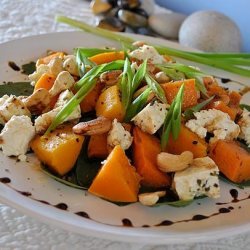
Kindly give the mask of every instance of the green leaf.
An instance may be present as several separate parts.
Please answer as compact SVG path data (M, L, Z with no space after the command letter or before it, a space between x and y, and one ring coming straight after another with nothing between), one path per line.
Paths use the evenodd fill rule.
M180 132L181 126L181 110L184 92L184 84L182 84L175 98L171 104L166 116L163 127L163 130L161 138L161 147L163 151L166 148L169 138L171 132L175 140L178 138Z
M88 69L93 67L97 65L96 64L92 62L82 53L81 52L78 48L76 51L76 62L78 67L78 71L81 78L85 73L86 73Z
M71 178L73 179L70 181L69 180L70 179L69 172L64 178L65 178L67 178L67 180L63 179L63 178L63 177L58 176L49 171L47 167L43 165L42 166L42 172L49 176L51 178L61 183L74 188L81 189L85 189L85 188L81 186L76 183L75 179Z
M134 93L140 85L142 81L145 76L147 69L147 60L145 60L139 67L134 76L132 82L132 92Z
M36 64L35 62L32 62L25 64L21 66L22 70L21 73L26 74L24 75L28 75L34 73L36 70Z
M163 205L167 205L175 207L185 207L193 203L194 201L195 200L190 200L186 201L182 200L177 200L179 201L168 201L160 202L156 203L153 207L158 207Z
M184 84L182 84L182 85L178 92L176 96L176 102L174 108L172 117L171 121L172 125L171 124L172 130L172 134L175 141L178 137L180 132L181 126L181 120L182 104L184 92Z
M243 109L245 109L250 112L250 105L244 104L240 104L240 108Z
M197 112L198 112L204 107L211 102L214 98L214 96L213 96L208 99L198 104L197 105L190 108L186 110L185 110L184 114L185 118L186 119L188 120L193 118L194 117L194 113Z
M94 56L98 54L109 52L113 52L118 50L116 50L107 48L103 49L97 48L87 48L79 47L75 49L75 52L76 54L78 50L79 52L79 53L86 57L90 57Z
M0 85L0 97L1 97L6 94L7 95L24 96L28 96L32 94L34 90L34 87L29 83L31 82L8 82Z
M75 88L77 90L79 90L86 82L90 81L94 78L98 77L104 72L112 70L117 70L122 69L124 65L124 61L122 60L118 60L109 63L98 65L94 67L90 70L76 83Z
M132 102L128 108L127 113L126 111L125 121L128 122L137 114L141 111L147 102L148 97L151 91L152 91L151 88L147 88Z
M145 74L145 79L148 85L152 90L153 92L159 100L163 103L167 103L167 102L164 90L162 88L158 82L154 80L152 76L148 73Z
M175 69L167 68L159 66L159 70L160 68L162 72L163 71L167 76L171 78L171 80L176 81L182 80L185 79L185 75L183 73L176 70Z
M195 68L183 64L177 63L166 63L162 65L159 65L159 66L164 72L164 68L167 69L173 69L185 74L186 77L190 79L195 79L196 84L196 88L200 91L205 95L207 95L207 91L203 83L203 77L208 77L208 75Z
M132 97L132 83L133 73L131 69L131 65L129 60L127 57L125 60L123 72L122 79L120 83L120 87L122 98L122 103L125 110L127 110L128 107L131 101Z
M101 160L99 159L89 159L88 156L87 152L88 148L89 138L87 138L84 143L80 154L77 161L76 166L75 172L76 176L77 182L80 186L86 188L84 189L88 189L92 183L99 170L101 166Z

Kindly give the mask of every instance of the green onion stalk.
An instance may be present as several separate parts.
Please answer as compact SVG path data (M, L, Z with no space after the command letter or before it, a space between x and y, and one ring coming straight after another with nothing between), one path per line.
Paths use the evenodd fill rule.
M215 53L193 52L185 51L172 48L165 46L153 45L160 54L165 54L185 59L227 71L236 74L247 77L250 77L250 70L241 66L250 66L250 53ZM96 27L91 26L83 22L79 21L63 16L57 16L55 21L67 24L74 27L99 36L122 43L128 48L133 48L132 44L136 41L131 38L121 34Z

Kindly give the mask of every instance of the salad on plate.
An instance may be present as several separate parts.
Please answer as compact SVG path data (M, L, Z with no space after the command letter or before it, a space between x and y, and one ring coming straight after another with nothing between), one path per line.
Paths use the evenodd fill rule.
M7 156L15 156L21 161L27 161L27 152L31 149L42 164L44 172L53 178L73 187L87 190L94 195L115 203L124 204L138 202L147 206L157 206L162 203L177 206L189 205L194 199L205 197L216 198L220 197L220 176L233 183L243 183L250 180L250 115L249 106L240 104L241 93L223 88L214 77L203 72L199 69L176 61L171 55L163 53L153 46L138 41L123 49L109 48L75 48L74 54L67 54L62 51L50 51L47 56L40 58L36 61L36 69L29 77L32 87L31 95L5 94L0 99L0 122L3 127L0 136L3 154Z

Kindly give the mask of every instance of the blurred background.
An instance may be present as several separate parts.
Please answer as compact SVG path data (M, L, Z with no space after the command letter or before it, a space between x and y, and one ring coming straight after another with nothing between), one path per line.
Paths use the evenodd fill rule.
M249 14L250 4L249 0L219 0L212 0L208 1L200 0L190 0L186 1L180 0L91 0L90 7L93 13L98 19L96 26L117 31L133 32L146 35L159 36L179 42L182 45L195 48L203 51L212 52L250 52L250 31L249 27L250 19Z
M203 10L216 10L230 17L237 24L240 29L243 40L242 46L242 50L246 52L250 52L250 12L249 14L250 6L250 1L248 0L211 0L207 1L201 0L187 0L189 1L181 0L155 0L159 5L164 6L176 12L180 12L188 15L196 11Z

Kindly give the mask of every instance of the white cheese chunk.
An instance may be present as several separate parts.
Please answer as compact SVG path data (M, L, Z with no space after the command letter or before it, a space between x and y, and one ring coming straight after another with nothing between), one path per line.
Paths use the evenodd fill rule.
M244 109L240 119L238 123L240 127L240 133L239 138L243 139L244 140L245 140L248 145L249 148L250 146L250 112Z
M188 121L185 125L200 137L205 138L207 134L207 132L209 132L213 133L214 137L212 137L210 141L214 142L220 139L223 140L225 139L230 140L237 138L240 132L240 127L231 120L228 114L216 109L210 109L208 110L203 110L199 112L194 113L195 118L197 119L192 119Z
M176 172L174 176L173 183L173 188L176 192L181 200L191 200L195 198L204 195L213 198L217 198L220 196L219 177L218 179L219 171L217 166L212 159L208 157L202 158L196 158L190 167L182 171Z
M35 121L35 130L37 134L43 134L48 128L52 122L53 120L60 111L61 109L61 107L58 107L37 117Z
M23 115L27 116L31 116L30 112L26 107L22 101L17 97L13 95L7 96L9 95L5 95L1 98L0 99L0 124L4 124L3 125L10 120L13 115L19 116Z
M63 71L59 73L52 87L49 91L49 92L52 96L56 96L56 95L61 93L63 91L71 88L75 82L74 78L71 75L68 71Z
M61 110L66 103L73 97L73 93L67 89L60 94L56 103L53 110L50 111L39 116L35 121L35 125L36 133L41 134L45 132L48 128L56 116ZM78 105L72 113L67 117L65 121L68 121L77 119L81 117L81 112L80 105Z
M150 134L154 134L163 124L166 116L167 110L167 105L156 101L153 103L149 104L135 116L132 120L134 124L141 128L141 130Z
M11 117L11 118L5 125L0 135L1 141L1 147L3 151L3 155L4 154L8 156L19 156L20 161L21 160L25 160L27 158L24 156L29 148L29 144L32 138L34 137L35 133L35 129L32 123L30 118L27 116L15 116L15 115Z
M154 64L161 64L165 62L166 62L165 58L158 53L154 47L148 45L144 45L129 53L129 55L133 58L143 61L147 59L148 59L148 62Z
M41 64L37 66L36 71L31 74L28 76L31 81L32 81L31 84L32 85L34 86L35 84L44 73L50 73L50 69L48 65L42 64Z
M76 61L76 57L73 55L68 55L64 57L63 68L71 74L77 76L79 76L78 67Z
M114 119L112 125L112 127L108 134L107 141L108 145L113 148L114 147L117 145L120 145L124 150L128 149L131 145L133 140L133 138L130 133L130 132L125 130L121 123L118 122L117 119Z
M56 57L52 59L51 60L47 65L45 64L41 64L37 65L36 71L33 73L29 75L29 79L32 81L32 85L36 85L35 84L44 73L47 73L52 75L56 77L62 70L63 72L63 61L60 57Z
M73 92L69 90L64 90L66 91L61 92L56 103L54 107L55 108L61 107L61 108L74 96ZM80 105L77 105L77 106L71 114L67 117L66 121L77 119L81 117L81 110Z

